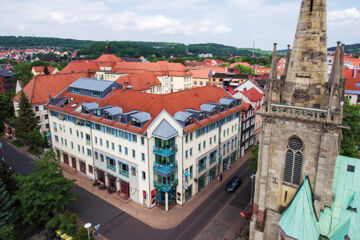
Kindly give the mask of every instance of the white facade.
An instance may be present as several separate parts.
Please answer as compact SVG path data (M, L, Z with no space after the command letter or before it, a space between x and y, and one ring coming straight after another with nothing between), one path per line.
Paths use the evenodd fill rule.
M38 119L38 124L40 128L40 133L49 132L49 122L48 118L49 118L47 109L45 108L46 104L41 104L43 105L37 105L33 106L33 110L35 113L37 121ZM19 104L18 102L14 101L13 102L15 114L16 118L18 116Z

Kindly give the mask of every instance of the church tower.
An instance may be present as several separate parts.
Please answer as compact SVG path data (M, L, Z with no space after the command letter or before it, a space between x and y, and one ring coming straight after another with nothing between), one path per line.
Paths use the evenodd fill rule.
M258 167L256 177L252 220L250 226L250 240L269 240L280 239L280 229L278 223L282 213L291 201L303 180L306 173L314 194L314 205L317 216L325 206L331 206L333 198L332 187L332 182L336 157L339 153L341 141L341 127L343 115L344 87L343 68L344 46L338 45L332 71L329 80L327 72L326 0L302 0L301 8L294 42L291 55L289 47L284 75L278 78L276 63L276 43L274 49L271 74L266 86L264 105L260 114L264 120L260 140Z

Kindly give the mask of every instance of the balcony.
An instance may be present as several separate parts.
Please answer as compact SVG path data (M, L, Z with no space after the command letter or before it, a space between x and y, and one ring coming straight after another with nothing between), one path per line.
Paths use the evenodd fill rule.
M129 171L126 171L122 169L120 169L119 172L119 174L128 178L129 176Z
M115 172L116 170L116 166L114 165L110 165L112 164L107 163L107 169L109 169Z
M155 145L154 147L153 145L153 153L156 154L166 157L170 157L168 156L175 154L177 151L177 146L176 144L168 148L163 148Z
M165 192L169 192L172 188L176 188L177 184L178 186L178 181L177 179L175 180L169 184L164 184L161 182L154 181L154 187L158 190Z
M212 157L214 158L210 158L209 165L211 165L216 162L216 157ZM205 165L205 167L206 167L206 166Z
M204 164L199 165L198 173L199 172L200 173L206 169L206 163Z
M177 170L177 163L175 162L168 164L169 165L158 163L159 162L154 162L154 170L156 170L165 174L167 174L174 171L176 168Z

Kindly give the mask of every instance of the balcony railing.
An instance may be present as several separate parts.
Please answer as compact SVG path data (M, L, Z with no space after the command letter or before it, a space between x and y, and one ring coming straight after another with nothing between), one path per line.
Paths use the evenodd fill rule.
M178 181L176 178L175 180L168 184L164 184L161 182L154 181L154 187L159 190L165 192L169 192L172 188L176 188L177 184L178 186Z
M206 169L206 163L204 164L199 165L198 173L199 172L200 173Z
M167 148L163 148L155 145L154 147L153 145L153 151L154 153L165 157L169 157L171 155L175 154L177 151L177 146L176 144L171 147Z
M116 171L116 166L114 165L110 165L112 164L107 163L107 169L109 169L113 171Z
M319 122L321 123L326 122L331 122L336 123L339 119L339 114L332 114L328 116L328 114L327 110L312 108L299 107L295 106L291 106L275 104L271 104L271 108L267 107L262 108L262 114L269 115L273 115L291 118L294 118L302 120L309 120Z
M210 158L209 164L211 165L212 164L215 162L216 162L216 157L212 157L214 158Z
M129 177L129 171L126 171L122 169L120 169L119 172L119 174L125 176L125 177Z
M177 169L177 163L175 162L171 163L166 165L167 164L163 164L156 162L154 162L154 169L161 172L166 174L172 172L176 169Z

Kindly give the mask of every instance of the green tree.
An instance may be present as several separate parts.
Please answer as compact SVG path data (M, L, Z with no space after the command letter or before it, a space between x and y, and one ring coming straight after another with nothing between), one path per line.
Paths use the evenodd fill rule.
M340 154L346 156L350 157L359 158L359 151L358 147L360 144L360 106L354 105L350 103L349 99L345 98L344 108L344 112L345 116L343 120L343 125L348 126L351 128L349 129L342 129L343 137L341 144Z
M16 130L15 132L17 137L22 138L20 139L26 140L30 132L34 131L33 130L38 128L38 122L32 107L23 91L21 91L20 98L19 108L18 113L18 117L16 120Z
M249 163L248 164L249 168L252 173L256 174L257 170L258 155L259 149L259 145L256 145L258 146L252 148L251 151L252 153L249 159Z
M4 228L6 226L10 225L15 222L16 218L14 201L11 197L9 193L6 189L4 184L0 179L0 229Z
M229 67L230 65L230 63L226 62L225 63L221 63L220 66L223 67Z
M23 63L16 64L13 68L14 75L12 77L13 81L19 80L23 83L23 87L24 86L30 81L33 76L31 72L32 66L32 64L31 63L21 62Z
M34 162L35 167L32 173L27 176L17 176L19 183L19 189L14 196L20 203L20 212L23 220L23 224L31 224L46 223L49 219L60 211L64 211L67 206L73 201L77 199L77 195L70 192L70 191L74 185L74 180L70 180L65 178L53 152L47 152L42 159Z
M47 147L47 138L40 133L39 129L35 128L37 129L33 129L31 132L27 133L26 138L27 142L34 146L41 147Z
M0 161L0 181L2 181L3 182L8 193L12 196L17 191L18 187L18 183L15 177L14 172L14 171L5 161L1 160Z
M15 240L16 238L15 230L14 229L14 225L8 225L0 229L0 239L9 240Z
M252 68L239 64L240 65L236 65L235 68L238 69L238 73L249 74L254 74L254 70L253 72Z
M8 93L6 93L0 94L0 122L7 121L8 121L14 118L14 109L12 99L14 97L14 93L12 92ZM3 131L3 124L0 124L0 130Z
M76 231L77 223L77 216L74 212L74 214L64 213L66 214L59 214L50 219L47 223L46 226L47 229L53 231L58 230L69 235L73 235Z
M88 233L86 229L82 227L81 227L74 238L74 240L88 240ZM91 240L95 240L95 238L92 231L90 231L90 238Z

